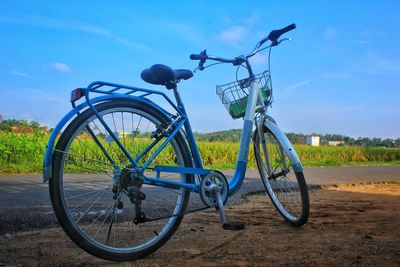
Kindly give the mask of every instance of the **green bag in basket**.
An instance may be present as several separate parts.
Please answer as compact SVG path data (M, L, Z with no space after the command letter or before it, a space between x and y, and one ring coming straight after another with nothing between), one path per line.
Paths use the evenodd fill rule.
M243 117L245 113L246 109L248 96L246 96L238 100L236 100L230 103L229 110L230 115L235 119L238 118Z

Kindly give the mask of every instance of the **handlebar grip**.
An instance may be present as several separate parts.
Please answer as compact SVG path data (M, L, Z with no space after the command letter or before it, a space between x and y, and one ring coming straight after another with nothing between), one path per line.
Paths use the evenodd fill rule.
M205 60L209 59L208 58L208 57L205 49L204 51L203 51L199 54L191 54L190 57L191 60L198 60L203 61L204 64Z
M280 31L281 33L281 35L296 28L296 24L292 23L294 24L291 24L277 31Z
M202 60L203 58L204 57L200 54L191 54L190 57L191 60Z
M273 45L279 44L278 43L277 41L279 37L285 33L290 31L296 28L296 24L293 23L281 29L277 30L275 30L271 31L269 35L268 34L268 39L271 40Z

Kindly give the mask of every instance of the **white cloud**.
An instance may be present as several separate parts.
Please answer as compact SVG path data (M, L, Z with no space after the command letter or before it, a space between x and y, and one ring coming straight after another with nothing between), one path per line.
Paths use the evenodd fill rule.
M46 96L46 101L53 104L62 104L66 102L52 96L48 96L47 98Z
M255 14L253 14L245 20L245 24L248 26L252 26L253 25L259 21L261 17L259 14L253 13Z
M322 75L323 78L330 80L339 80L348 79L352 77L352 74L339 71L327 71L329 72L324 72Z
M388 71L392 71L399 72L400 70L400 61L398 60L388 59L384 58L372 53L370 53L369 52L368 57L372 64L373 65L380 69Z
M217 39L222 42L228 45L233 46L238 45L243 38L244 38L247 33L247 29L243 26L233 26L229 28L225 30L224 30L218 35Z
M37 27L54 29L61 30L75 30L89 33L104 37L126 46L135 49L139 49L149 51L150 49L146 46L138 42L130 41L119 36L104 28L99 27L95 25L74 21L57 19L55 18L43 16L37 16L11 17L0 16L0 22L12 24L23 25L33 27Z
M124 45L131 48L135 49L139 49L147 51L151 50L146 46L142 44L135 42L129 41L126 39L116 35L109 31L105 29L93 25L77 23L72 25L72 27L78 30L94 34L107 38Z
M260 53L255 55L250 59L252 66L265 66L266 69L268 62L268 56L265 54Z
M293 90L306 85L310 83L312 81L310 80L304 80L299 82L298 82L287 87L282 90L285 92L289 92Z
M337 30L333 28L329 27L328 26L321 34L321 42L319 42L319 46L321 50L324 54L328 54L331 55L336 54L341 51L343 43L339 40L339 36Z
M239 22L237 21L232 23L233 20L229 19L230 18L226 19L227 23L231 24L231 26L223 30L218 34L216 39L221 42L229 46L233 47L237 47L246 42L248 36L250 31L260 19L260 14L255 13L246 18L241 18Z
M390 58L386 57L382 57L382 56L372 52L368 52L364 56L354 59L350 62L353 72L369 75L393 76L397 77L400 71L400 59L394 55Z
M178 36L185 39L186 40L196 43L202 42L205 40L204 39L198 31L194 28L189 25L185 24L181 22L169 21L160 21L160 26L164 28L166 32L173 32L175 36Z
M33 78L33 76L27 73L22 72L17 70L13 70L9 72L12 74L15 75L22 77L31 78Z
M52 63L51 66L52 69L57 71L59 72L66 73L71 72L71 68L67 65L63 63L57 62L56 63Z
M326 41L331 41L335 40L337 35L337 31L333 28L330 28L330 27L326 29L325 30L323 34L323 39Z

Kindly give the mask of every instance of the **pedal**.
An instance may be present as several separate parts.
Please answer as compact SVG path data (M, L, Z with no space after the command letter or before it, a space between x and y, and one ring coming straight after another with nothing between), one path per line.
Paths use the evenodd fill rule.
M241 221L232 221L234 222L229 222L222 224L222 228L225 230L238 231L243 230L245 227L245 223Z

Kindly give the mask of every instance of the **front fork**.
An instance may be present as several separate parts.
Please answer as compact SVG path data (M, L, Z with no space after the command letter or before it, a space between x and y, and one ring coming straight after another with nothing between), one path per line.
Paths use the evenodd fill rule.
M263 111L255 121L256 126L259 137L259 141L261 145L261 149L265 156L265 165L267 169L268 178L269 177L274 177L274 173L275 171L271 165L271 161L270 154L267 146L271 146L275 145L269 141L271 140L267 140L266 135L263 133L269 130L267 130L265 120L269 120L276 124L276 123L270 116L266 115L265 115ZM278 151L280 162L282 165L282 172L286 171L287 170L287 166L284 151L284 150L279 142L278 145ZM259 148L258 144L255 144L255 148L260 149ZM258 151L259 154L262 151ZM257 153L257 151L254 152Z

